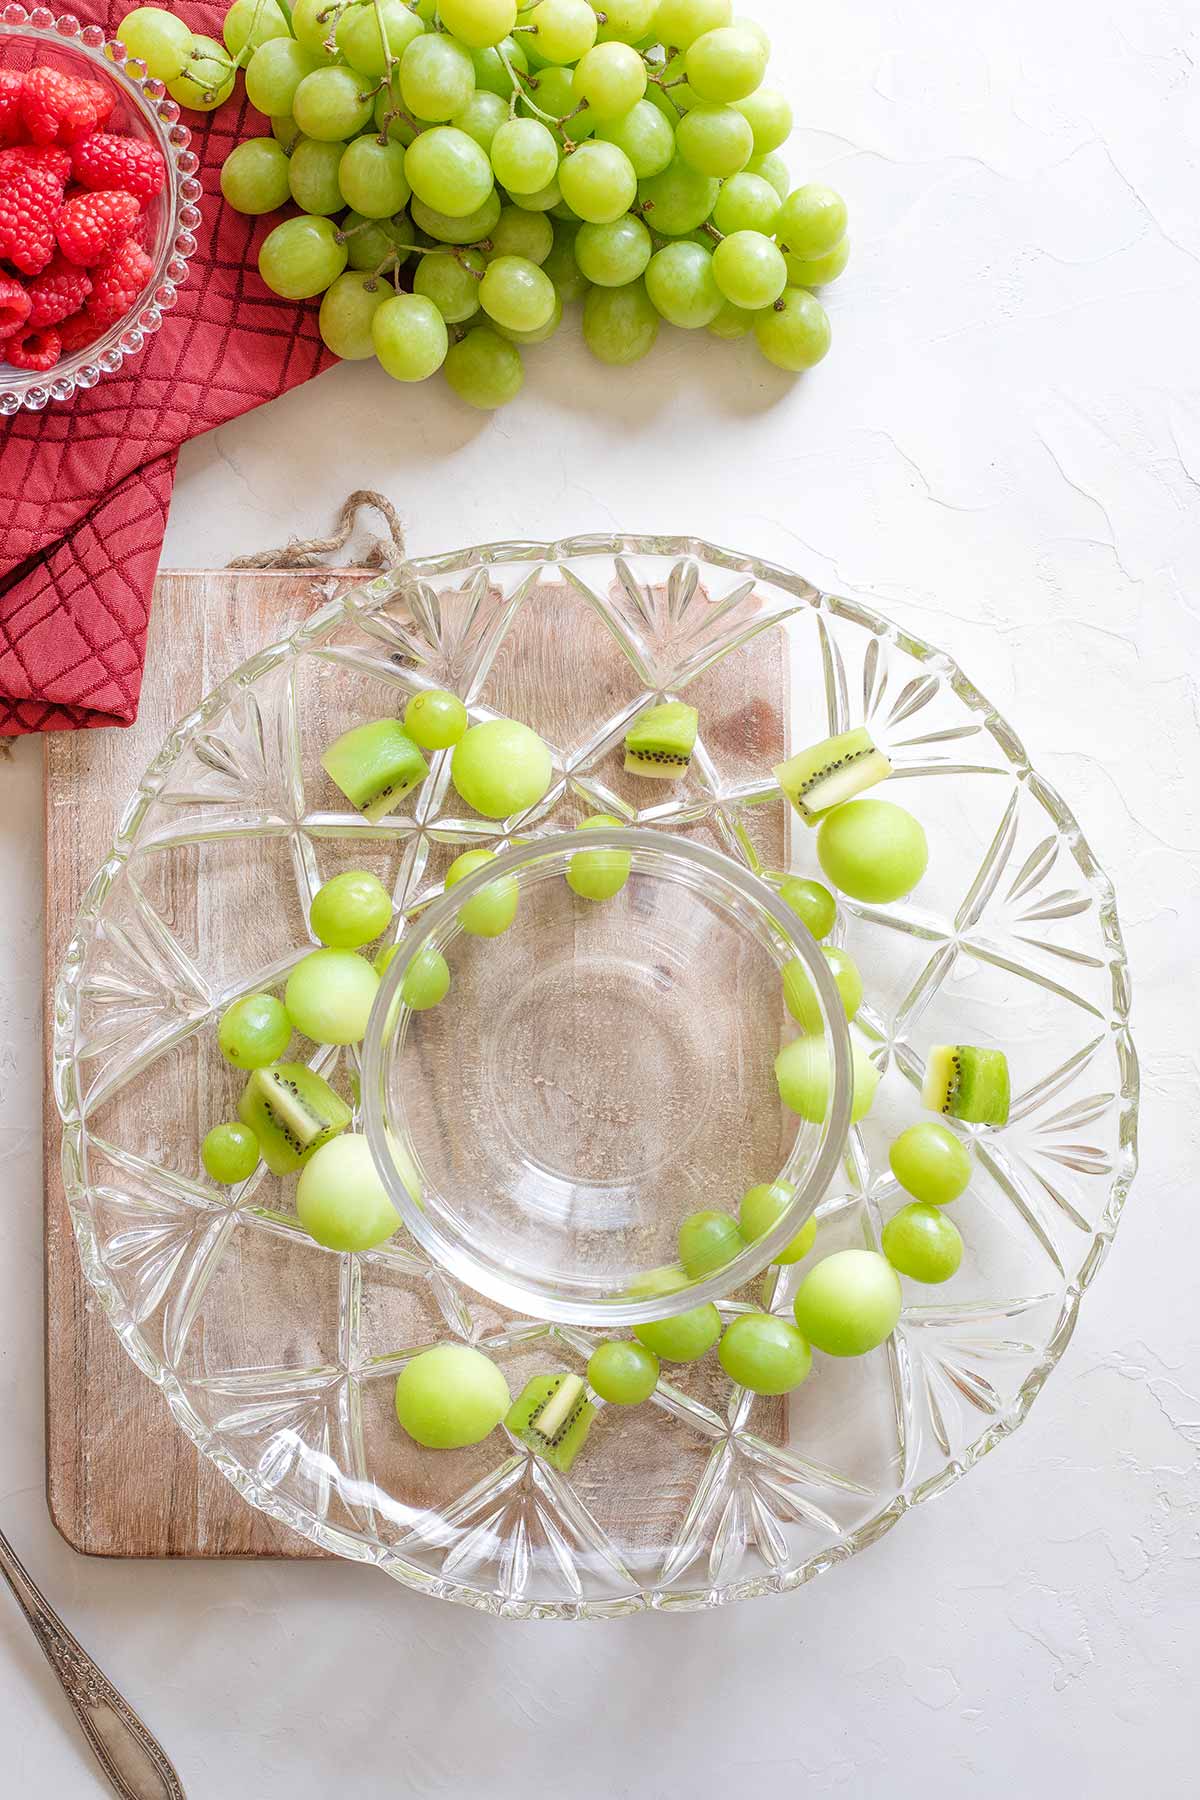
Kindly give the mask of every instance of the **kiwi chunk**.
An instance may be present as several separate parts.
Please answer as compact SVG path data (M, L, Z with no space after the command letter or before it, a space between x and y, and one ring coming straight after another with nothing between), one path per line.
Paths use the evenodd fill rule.
M319 761L330 778L351 803L371 822L377 822L394 809L428 774L428 766L421 751L396 718L383 718L348 730L324 751Z
M773 773L784 793L806 823L814 824L827 812L888 777L892 771L890 761L876 746L865 727L833 736L799 753L774 768Z
M319 1147L346 1128L351 1118L351 1110L322 1077L303 1063L281 1063L254 1070L239 1102L239 1118L253 1130L270 1171L284 1176L300 1168Z
M682 702L672 701L648 709L633 722L626 733L624 767L626 772L654 778L672 780L681 777L688 769L697 734L698 714L696 709Z
M1010 1106L1010 1083L1007 1057L1003 1051L979 1047L938 1045L930 1051L922 1091L922 1104L930 1110L972 1123L1000 1126L1008 1121Z
M531 1378L505 1417L506 1428L561 1472L567 1472L585 1441L597 1408L586 1399L586 1384L580 1376L563 1372Z

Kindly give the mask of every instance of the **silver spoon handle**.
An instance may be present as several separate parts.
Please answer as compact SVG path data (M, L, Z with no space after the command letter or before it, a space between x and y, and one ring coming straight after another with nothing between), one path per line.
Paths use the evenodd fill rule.
M88 1742L112 1788L124 1800L187 1800L181 1782L167 1756L116 1688L106 1678L46 1600L22 1564L4 1533L0 1530L0 1570L30 1624L42 1650L57 1675Z

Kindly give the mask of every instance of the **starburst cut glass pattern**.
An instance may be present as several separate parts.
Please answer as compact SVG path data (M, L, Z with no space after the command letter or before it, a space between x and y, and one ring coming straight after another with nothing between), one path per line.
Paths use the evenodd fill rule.
M512 1617L581 1617L699 1606L796 1587L884 1534L913 1502L943 1489L1019 1423L1070 1338L1080 1300L1110 1243L1135 1163L1137 1081L1126 966L1112 892L1063 802L1030 766L1018 738L948 658L862 606L825 595L789 572L691 540L581 540L549 546L498 545L420 562L347 590L232 676L176 729L125 810L113 851L88 891L56 994L54 1056L68 1192L85 1271L130 1354L161 1387L180 1425L251 1502L329 1550L373 1564L420 1591ZM259 1168L241 1187L218 1189L199 1172L199 1143L211 1123L233 1115L243 1078L216 1054L216 1020L233 998L281 986L307 947L311 895L339 869L370 868L395 898L394 937L442 889L446 867L462 849L571 826L592 810L699 838L766 878L818 873L813 838L778 793L771 765L832 733L865 724L894 766L887 794L919 815L930 840L930 870L910 900L883 907L842 901L832 941L851 951L867 984L856 1028L883 1077L871 1113L849 1136L839 1176L819 1207L816 1251L722 1302L725 1320L760 1305L789 1318L797 1282L820 1254L877 1243L904 1197L888 1170L888 1142L916 1118L928 1046L947 1041L1003 1046L1014 1076L1011 1121L1000 1131L953 1125L972 1153L972 1182L952 1211L967 1246L961 1270L944 1288L904 1281L904 1312L889 1344L855 1361L816 1356L810 1380L786 1398L757 1398L730 1383L716 1361L668 1367L652 1400L635 1409L600 1405L583 1450L563 1474L502 1427L474 1449L422 1451L396 1425L392 1388L406 1360L440 1341L474 1343L497 1360L514 1395L538 1372L584 1369L599 1332L506 1316L429 1263L402 1231L378 1251L342 1256L313 1245L294 1215L294 1184ZM458 801L441 751L420 789L377 825L352 812L320 771L318 752L348 725L399 713L412 693L445 685L461 695L474 721L514 715L542 733L554 760L550 792L523 817L489 822ZM644 708L678 696L700 712L699 741L684 779L654 784L623 772L627 725ZM308 1049L309 1060L352 1105L359 1089L357 1049Z

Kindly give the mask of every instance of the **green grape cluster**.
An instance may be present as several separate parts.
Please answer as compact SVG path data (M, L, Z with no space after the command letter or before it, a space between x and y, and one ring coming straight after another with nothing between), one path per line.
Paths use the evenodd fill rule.
M153 46L178 76L170 88L184 104L219 104L243 64L248 101L271 120L271 134L238 144L222 167L222 194L234 209L259 216L292 202L301 210L269 231L258 256L266 286L287 299L320 298L320 335L338 357L377 360L395 381L422 381L438 370L466 403L489 411L515 397L524 382L523 350L556 332L568 305L582 299L582 333L590 353L608 365L634 363L650 351L663 323L728 339L752 336L766 360L791 373L814 367L830 348L830 320L813 291L841 275L849 254L844 200L816 183L794 188L779 152L793 126L787 96L765 81L770 45L760 26L735 15L729 0L337 0L235 0L224 22L225 48L190 49L180 72L177 19L147 7L130 16L142 56Z

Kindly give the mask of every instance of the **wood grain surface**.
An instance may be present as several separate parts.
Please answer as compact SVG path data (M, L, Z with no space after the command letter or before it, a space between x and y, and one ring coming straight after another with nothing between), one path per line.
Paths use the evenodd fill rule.
M61 1126L48 1081L44 1104L46 1408L47 1495L52 1518L66 1541L82 1553L118 1557L315 1557L325 1554L247 1505L174 1423L161 1394L128 1357L81 1276L60 1170ZM242 659L289 632L331 593L330 576L273 572L186 571L160 573L156 588L140 717L133 728L47 736L45 743L46 874L45 967L46 1046L49 1052L53 987L84 890L110 846L119 812L173 725ZM539 624L506 647L497 677L514 712L555 737L554 712L569 709L572 684L563 676L566 639L578 656L577 623L556 635L553 605L535 608ZM752 711L760 757L767 738L781 755L785 647L773 632L703 677L702 712L712 719L723 709L743 722ZM525 683L541 697L535 718L516 703ZM759 847L780 863L785 857L781 842ZM522 668L503 666L518 652Z

